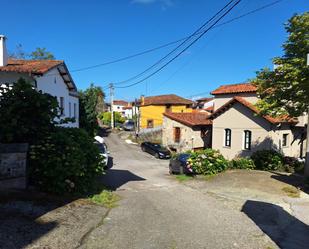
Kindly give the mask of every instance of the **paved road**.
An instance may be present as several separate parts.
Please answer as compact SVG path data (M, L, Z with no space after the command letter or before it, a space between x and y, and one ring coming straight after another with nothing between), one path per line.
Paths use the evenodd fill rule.
M158 249L162 248L166 249L181 248L190 249L209 248L213 249L220 248L264 249L269 248L277 248L276 244L244 213L240 211L240 207L231 201L207 194L179 183L173 177L168 175L168 161L155 159L151 156L142 152L139 148L133 145L128 145L115 134L111 134L106 140L114 162L113 166L103 180L106 184L115 189L122 198L118 207L111 210L101 226L97 227L89 236L81 248L93 248L145 249L151 248Z

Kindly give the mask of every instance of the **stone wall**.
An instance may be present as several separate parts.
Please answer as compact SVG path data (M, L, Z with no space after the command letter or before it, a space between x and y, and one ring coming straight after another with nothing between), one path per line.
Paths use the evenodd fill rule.
M28 144L0 144L0 189L16 188L20 188L22 189L26 188L26 166L27 160Z

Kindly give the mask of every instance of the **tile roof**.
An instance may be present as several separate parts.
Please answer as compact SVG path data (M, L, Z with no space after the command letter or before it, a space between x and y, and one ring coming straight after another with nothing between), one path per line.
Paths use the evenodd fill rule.
M215 118L223 113L232 107L235 103L239 103L248 108L252 111L268 121L273 124L286 123L296 124L298 122L297 119L289 117L290 116L286 115L278 117L275 118L267 115L261 115L260 111L252 104L244 99L244 98L237 96L236 96L225 104L216 110L211 116L211 118Z
M193 101L183 98L174 94L169 94L167 95L162 95L146 97L144 99L144 104L141 106L154 105L164 105L168 104L181 105L189 105L193 104Z
M128 104L128 102L123 100L114 100L113 103L114 105L127 106Z
M63 61L59 60L25 60L9 59L7 65L5 66L0 67L0 72L12 72L25 73L29 73L41 75L53 68L64 63Z
M163 114L164 116L183 124L191 127L194 126L201 126L210 125L212 124L212 120L208 119L209 115L205 113L198 112L190 113L172 113L168 112L170 113L165 113Z
M205 102L206 103L215 99L212 97L204 97L206 98L201 98L196 100L196 102Z
M211 92L212 95L226 94L237 93L254 93L257 91L257 87L251 83L241 83L241 84L223 85Z

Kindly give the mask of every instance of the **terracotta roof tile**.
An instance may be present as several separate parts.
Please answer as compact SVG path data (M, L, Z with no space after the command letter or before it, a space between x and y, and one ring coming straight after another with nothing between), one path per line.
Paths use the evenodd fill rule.
M201 126L210 125L212 124L212 120L208 119L209 115L205 113L197 112L193 113L164 113L164 116L183 124L189 126Z
M123 100L114 100L113 103L114 105L127 106L128 104L128 102Z
M257 91L257 87L251 83L241 83L241 84L223 85L211 92L211 94L216 95L223 94L240 93L247 93L251 92L254 93Z
M45 73L51 69L59 65L64 63L63 61L59 60L23 60L9 59L7 65L5 66L0 67L0 72L12 72L25 73L40 74L40 75Z
M261 115L260 111L252 104L244 99L244 98L237 96L236 96L225 104L216 110L211 116L211 118L215 118L226 111L231 108L233 104L237 103L237 102L248 108L252 111L268 121L273 124L284 123L290 123L295 124L299 121L296 120L298 119L292 118L286 115L278 117L275 118L267 115Z
M142 106L153 105L164 105L168 104L181 105L189 105L193 104L193 101L183 98L174 94L170 94L168 95L162 95L146 97L144 99L144 105Z

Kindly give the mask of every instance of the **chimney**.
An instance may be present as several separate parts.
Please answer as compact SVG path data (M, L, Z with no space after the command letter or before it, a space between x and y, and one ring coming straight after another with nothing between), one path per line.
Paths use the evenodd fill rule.
M0 66L6 66L8 62L8 56L6 48L6 43L5 45L6 37L4 35L0 35Z
M141 95L141 99L140 97L141 102L141 106L143 106L145 103L145 99L144 95Z

